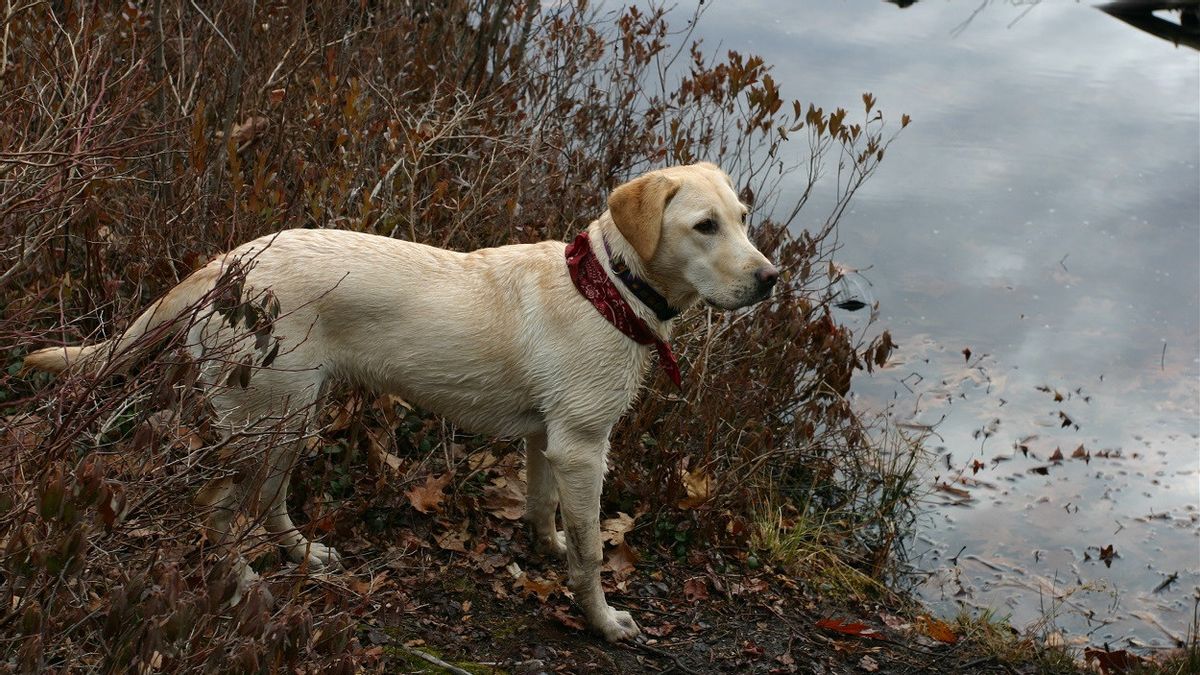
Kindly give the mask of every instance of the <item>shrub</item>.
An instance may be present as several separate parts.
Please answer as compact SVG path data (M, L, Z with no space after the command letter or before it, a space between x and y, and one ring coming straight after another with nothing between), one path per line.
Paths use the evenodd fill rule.
M201 484L222 475L221 443L195 390L196 366L172 345L124 376L27 377L16 372L24 352L47 343L103 340L215 253L284 227L341 227L463 249L570 236L603 211L608 189L650 167L708 159L730 171L752 211L752 236L784 272L776 298L753 310L724 314L694 309L673 340L686 372L682 394L658 378L613 436L610 507L646 511L695 540L725 538L748 545L757 513L830 524L823 543L873 579L882 575L906 507L909 446L882 447L844 399L854 370L883 363L892 346L886 332L865 345L829 315L836 223L855 192L877 167L892 137L871 95L863 95L862 117L785 100L762 59L733 52L718 57L669 28L663 8L600 12L581 2L552 7L531 0L425 3L166 3L26 3L5 17L0 110L0 337L8 367L0 379L2 603L0 652L24 671L51 667L209 669L355 668L355 622L368 610L356 596L296 583L273 605L257 593L244 597L230 616L218 611L233 591L229 566L205 548L190 498ZM405 479L427 474L438 448L459 448L464 440L419 411L357 399L331 413L339 421L311 446L328 451L311 464L325 483L296 491L302 503L329 491L361 498L344 505L352 518L364 514L366 499L395 500L399 489L352 477L344 462L362 446L409 447L425 457L405 468ZM836 174L831 211L801 230L795 221L824 174ZM780 183L795 171L804 189L795 204L779 205Z

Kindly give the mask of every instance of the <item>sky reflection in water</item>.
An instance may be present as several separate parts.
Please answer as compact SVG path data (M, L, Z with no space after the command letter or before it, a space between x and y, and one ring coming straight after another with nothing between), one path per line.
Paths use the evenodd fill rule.
M896 365L855 387L863 405L879 408L891 402L904 422L939 424L931 444L944 450L928 479L976 478L969 506L935 505L913 547L921 569L936 572L919 590L949 614L961 604L997 607L1019 625L1038 619L1065 590L1056 621L1071 636L1088 636L1092 643L1169 645L1167 634L1184 635L1200 581L1200 441L1200 57L1132 28L1084 4L1045 2L1030 10L995 1L957 32L979 3L922 2L903 10L882 2L807 3L729 1L715 3L702 18L698 33L708 47L760 54L771 64L785 97L859 111L861 92L872 91L892 121L905 111L914 118L841 223L842 263L864 269L880 306L880 323L902 344ZM1057 446L1068 456L1081 443L1093 459L1047 462ZM1098 547L1112 544L1118 556L1108 569L1098 559ZM1161 594L1152 592L1172 572L1180 578ZM819 205L810 205L800 220L822 218ZM1061 428L1060 410L1079 426ZM860 313L841 315L847 323L861 322ZM1094 456L1104 450L1120 453L1121 459ZM1013 447L1024 439L1032 458ZM1047 476L1028 472L1049 465Z

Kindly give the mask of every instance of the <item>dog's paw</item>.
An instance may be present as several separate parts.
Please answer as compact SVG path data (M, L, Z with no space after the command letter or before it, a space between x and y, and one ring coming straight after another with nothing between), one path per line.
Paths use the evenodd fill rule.
M300 564L307 562L309 571L316 572L335 570L342 567L340 554L333 548L317 542L306 542L291 547L289 557L295 562Z
M565 559L567 551L565 533L561 531L555 531L553 534L537 537L537 551L545 555L552 555L561 559Z
M605 608L604 612L599 620L593 623L593 629L604 637L608 642L616 642L633 638L640 634L640 629L629 612L616 610L610 606Z

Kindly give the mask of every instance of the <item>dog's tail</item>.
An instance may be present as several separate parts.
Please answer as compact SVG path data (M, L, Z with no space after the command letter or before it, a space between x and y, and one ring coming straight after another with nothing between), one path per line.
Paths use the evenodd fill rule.
M23 369L57 372L73 369L96 372L109 361L102 357L109 355L112 360L110 364L116 372L131 366L136 357L129 352L132 345L148 334L158 331L158 339L164 338L181 326L172 325L160 331L164 324L183 324L179 320L190 314L189 309L194 309L215 287L222 270L219 264L210 264L192 274L145 310L122 335L107 341L89 345L45 348L29 353L23 361Z

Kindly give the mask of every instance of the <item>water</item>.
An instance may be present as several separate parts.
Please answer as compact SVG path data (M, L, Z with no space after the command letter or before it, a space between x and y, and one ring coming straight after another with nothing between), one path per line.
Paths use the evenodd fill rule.
M1021 627L1050 616L1069 641L1164 647L1186 634L1200 584L1200 70L1198 54L1136 30L1085 4L1064 1L1035 4L921 2L904 10L883 2L730 1L711 5L697 31L709 47L763 55L788 98L859 110L861 93L870 90L893 121L904 111L914 118L843 220L841 262L866 272L880 309L879 321L901 345L894 365L855 387L862 407L891 409L899 423L934 426L938 458L926 479L954 489L935 491L913 546L916 566L928 575L917 590L940 611L951 616L961 607L993 607ZM1105 564L1100 553L1110 545L1115 555ZM1058 447L1066 457L1059 463L1048 461ZM1087 460L1070 458L1081 444ZM851 324L861 312L841 316Z

